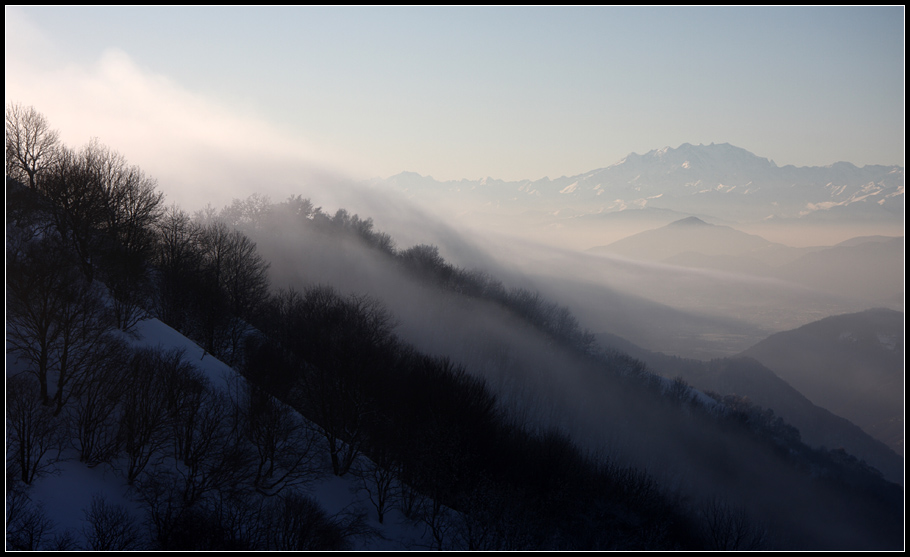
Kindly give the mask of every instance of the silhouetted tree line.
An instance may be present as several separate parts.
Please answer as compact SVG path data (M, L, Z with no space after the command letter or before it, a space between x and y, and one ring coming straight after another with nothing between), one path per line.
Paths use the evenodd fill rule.
M218 390L178 352L132 348L116 333L115 305L105 302L101 284L88 278L76 249L58 236L45 199L39 193L8 181L8 202L16 223L7 241L8 341L25 372L7 378L8 488L7 544L10 549L78 549L73 532L59 533L42 509L29 504L27 486L43 474L52 472L65 451L72 451L89 466L110 466L134 487L145 511L145 527L122 507L97 499L85 513L84 549L107 550L196 548L201 549L342 549L348 547L350 533L363 530L360 517L330 517L297 489L322 474L321 453L315 449L316 433L296 412L255 388L237 384L228 396ZM233 295L226 279L224 289L229 309L244 308L243 295ZM307 508L308 524L294 526L298 510ZM283 535L275 523L288 523Z
M777 446L790 464L833 488L847 490L888 542L895 527L895 492L844 453L813 453L805 460L797 432L769 413L732 399L719 412L696 402L685 382L662 383L636 360L619 353L599 352L567 310L521 288L508 291L488 274L462 271L446 263L434 246L418 246L399 252L389 236L373 230L373 223L341 210L331 217L298 195L275 207L260 196L191 218L174 206L166 210L152 180L96 141L77 153L58 146L39 114L18 107L13 125L34 126L56 149L11 143L9 106L7 110L7 172L30 185L7 179L7 250L8 342L27 372L7 379L8 543L14 549L74 549L72 533L56 534L43 511L28 504L25 486L52 469L65 446L76 450L83 463L112 467L130 483L144 510L144 530L124 509L98 498L86 512L83 535L91 549L345 549L355 537L372 535L360 515L329 516L298 489L320 476L323 458L336 475L354 474L381 520L390 507L426 527L436 549L751 549L768 546L766 532L736 500L681 501L645 472L583 453L560 431L530 431L503 413L485 383L448 359L424 355L394 336L394 317L375 299L358 295L342 296L327 285L269 293L268 266L253 242L233 226L264 227L264 223L305 222L313 233L350 236L396 259L402 266L448 289L501 304L598 366L615 387L669 408L682 438L701 428L730 428ZM220 391L178 352L130 348L116 330L130 331L144 315L154 314L245 374L248 381ZM737 462L728 454L714 453L718 463ZM834 509L848 518L856 510Z
M483 381L447 360L421 354L394 336L391 316L376 301L359 296L342 296L327 286L314 286L302 292L291 290L274 294L258 328L263 334L250 340L243 373L251 380L264 385L315 423L321 433L336 475L356 474L380 516L391 506L426 525L437 548L495 549L698 546L698 539L689 535L683 511L645 474L616 466L603 466L580 452L566 435L553 431L534 434L511 422L497 409L496 400ZM592 508L601 510L597 516L588 516ZM584 533L576 524L587 524Z
M294 196L282 203L272 204L265 196L253 195L245 200L236 200L219 212L212 208L208 210L210 220L217 218L228 224L254 231L273 233L283 230L303 228L314 234L326 234L335 237L350 237L396 261L410 273L443 289L463 295L496 303L555 339L582 351L589 352L596 350L593 334L582 329L569 309L546 299L538 293L522 288L506 288L501 282L485 271L462 269L447 262L439 253L438 246L419 244L403 250L396 249L395 243L388 234L375 230L372 218L363 219L340 208L331 216L305 198Z
M7 298L8 348L24 371L7 379L7 547L13 549L78 549L74 532L59 533L42 509L29 503L27 486L54 469L65 451L74 451L85 464L111 466L129 482L145 505L147 532L140 535L137 518L99 498L85 512L85 549L114 550L149 548L345 549L353 536L370 535L360 516L329 516L297 489L322 474L322 455L315 449L316 431L293 410L252 386L237 385L229 396L216 388L177 352L130 348L117 329L130 334L141 319L158 314L227 362L238 356L247 321L267 297L267 266L248 237L218 222L192 221L176 207L165 212L153 179L95 140L78 152L61 145L43 117L31 107L7 106ZM305 513L307 524L297 522L298 513ZM240 519L250 522L234 529Z

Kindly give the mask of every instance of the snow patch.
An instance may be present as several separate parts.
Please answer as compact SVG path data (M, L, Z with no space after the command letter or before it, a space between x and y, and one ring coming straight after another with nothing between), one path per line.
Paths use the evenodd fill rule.
M899 340L897 335L891 335L884 333L876 333L876 336L880 344L886 349L893 352L896 348Z
M628 208L627 204L621 199L615 199L611 204L607 206L607 209L611 210L615 209L620 211Z
M559 191L560 194L573 193L577 188L578 182L576 181Z
M226 388L231 380L238 376L237 371L205 351L197 344L166 324L155 318L149 318L137 324L135 331L139 336L138 340L133 341L133 345L137 347L160 347L168 349L176 348L183 351L185 362L190 363L206 376L214 388Z

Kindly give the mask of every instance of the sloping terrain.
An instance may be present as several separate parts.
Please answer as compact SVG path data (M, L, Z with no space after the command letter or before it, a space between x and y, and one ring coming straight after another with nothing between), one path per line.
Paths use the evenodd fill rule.
M643 349L619 337L611 335L598 335L598 340L605 346L611 346L628 353L646 363L650 369L670 379L679 377L700 390L743 397L760 406L769 409L799 430L803 442L813 447L842 448L876 468L890 481L904 484L904 459L892 447L872 436L853 423L812 402L769 369L752 358L738 357L702 361L675 357Z
M484 270L455 267L428 243L401 249L367 220L340 209L332 217L298 196L278 205L258 198L190 218L177 208L158 211L153 181L104 183L94 171L98 149L61 159L55 173L35 191L11 183L7 249L10 352L25 362L8 380L9 468L17 479L8 494L17 505L11 547L115 549L84 529L85 544L64 532L63 537L32 536L47 523L30 487L43 480L70 448L85 466L109 469L143 510L144 537L118 548L201 549L340 549L363 546L372 531L359 513L328 516L307 492L325 472L361 479L380 521L384 506L376 498L395 492L394 506L441 549L897 548L900 490L847 453L812 449L782 420L738 398L713 397L652 374L626 353L601 349L568 309L532 288L521 271L510 272L506 283ZM111 518L131 532L136 526L124 505L93 502L85 520L94 527ZM143 220L123 220L127 208L113 204L112 190L137 186L149 205ZM216 358L244 375L225 387L207 371ZM161 325L157 334L145 334L155 315L195 342L195 348ZM324 539L299 537L315 520ZM135 336L156 346L136 346Z
M741 353L762 363L816 404L850 420L899 453L903 455L903 421L905 372L904 363L904 313L883 309L875 309L857 313L829 317L793 330L775 334Z

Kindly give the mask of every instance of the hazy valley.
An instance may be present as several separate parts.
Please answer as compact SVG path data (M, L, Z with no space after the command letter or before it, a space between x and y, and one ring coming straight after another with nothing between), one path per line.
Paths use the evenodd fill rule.
M383 182L310 182L284 201L257 194L193 213L165 204L155 181L97 142L77 151L62 147L41 171L17 161L7 125L8 350L9 500L16 509L7 543L12 549L100 548L107 519L132 536L120 549L846 549L896 549L902 541L902 462L903 327L903 237L899 233L903 219L903 169L887 167L780 168L728 144L650 151L580 177L510 183L491 181L443 183L403 174ZM120 494L116 508L93 503L81 531L54 530L31 484L78 466L104 469ZM777 220L833 239L810 246L772 242L737 227L772 227ZM332 516L319 498L327 479L351 482L352 503ZM324 190L334 207L323 209L318 193ZM211 370L231 378L224 388ZM830 355L847 367L833 370Z

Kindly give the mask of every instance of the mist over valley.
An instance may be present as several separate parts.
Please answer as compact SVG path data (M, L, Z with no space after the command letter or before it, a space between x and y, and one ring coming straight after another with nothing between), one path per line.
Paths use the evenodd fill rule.
M791 247L690 216L585 251L447 219L394 189L342 180L332 183L332 199L351 208L324 209L296 194L278 203L262 193L236 200L220 209L210 205L191 216L175 205L166 208L152 181L124 165L121 155L95 143L39 172L8 164L8 259L13 261L13 350L17 410L24 419L41 408L27 406L28 377L38 376L43 396L59 413L91 393L92 364L70 372L59 355L48 360L40 353L74 349L86 358L107 358L94 343L71 345L37 330L32 306L53 290L29 290L29 284L45 276L59 281L40 250L59 252L65 273L86 273L83 293L94 324L102 328L104 299L92 290L93 281L103 281L116 327L138 339L136 328L144 320L160 318L314 424L310 444L320 431L328 442L332 470L340 478L369 459L377 472L396 465L398 481L424 493L429 506L411 519L427 524L439 549L477 542L458 520L440 513L444 503L466 521L489 509L434 473L448 473L426 457L385 441L387 424L414 427L403 410L442 396L430 390L389 406L399 395L392 386L430 372L436 381L454 381L453 395L473 392L483 426L464 422L471 407L449 406L448 423L410 433L418 443L430 442L436 460L454 451L466 461L456 473L477 482L504 481L503 470L468 448L473 436L489 437L487 451L510 438L509 443L554 443L613 487L652 489L644 500L626 493L627 506L610 530L619 536L632 520L654 521L643 538L623 534L625 542L572 533L565 546L548 536L570 535L553 522L544 537L498 533L490 547L600 547L600 544L697 544L710 517L742 513L745 547L890 547L891 541L872 542L853 512L836 506L824 511L811 502L835 496L835 487L808 478L857 476L854 481L901 482L902 457L868 434L902 450L902 436L896 435L902 396L880 417L862 409L879 406L901 379L902 335L893 322L888 330L863 333L888 342L887 380L863 371L868 358L836 377L820 373L831 365L793 347L763 350L762 338L834 314L902 299L902 238L862 237L830 247ZM125 444L128 484L138 481L147 504L158 504L147 488L161 473L165 446ZM121 187L130 219L89 220L88 204L67 205L65 199L91 191L96 179L108 185L97 191L98 200L114 195ZM278 483L256 474L257 492L307 485L320 476L313 469L277 460L271 466L290 467ZM91 453L88 438L79 437L83 460L118 465L127 422L111 422L107 453ZM189 494L214 489L224 497L226 487L207 486L204 474L186 476L181 512L208 512L207 496ZM844 392L887 383L883 390L861 389L867 396L851 406L832 394L838 380ZM879 518L893 495L870 495L860 508ZM25 459L13 460L26 485L41 476ZM646 223L677 216L676 210L642 212ZM746 354L764 361L770 368L729 357L755 344ZM822 407L829 404L867 427L868 433ZM815 399L814 404L775 375L774 368ZM836 281L820 279L835 269L862 267L852 274L839 273ZM145 271L122 265L148 257ZM437 444L464 427L463 440ZM670 519L682 530L662 530L657 524ZM181 543L157 533L162 548ZM131 366L153 355L138 349ZM108 168L109 183L92 168ZM71 419L89 419L77 406ZM37 118L17 105L12 113ZM514 484L514 489L535 491L531 484ZM16 424L16 443L27 433ZM210 465L221 471L227 464L216 459ZM182 351L156 357L182 359ZM693 501L676 507L673 496Z
M903 137L903 9L895 7L626 8L622 7L21 7L6 10L6 550L177 551L891 551L905 548L905 219Z

